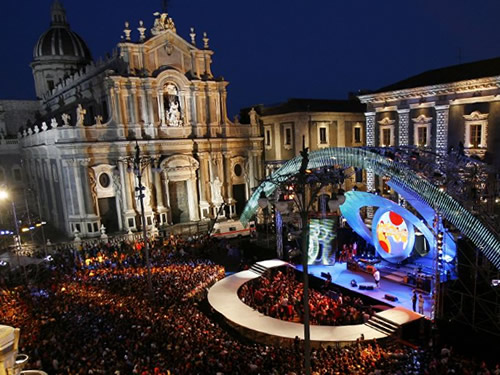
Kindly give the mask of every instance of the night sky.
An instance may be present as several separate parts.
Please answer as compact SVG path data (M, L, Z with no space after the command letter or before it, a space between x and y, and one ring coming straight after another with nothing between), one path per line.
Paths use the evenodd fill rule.
M169 13L176 25L178 34L189 40L189 27L194 26L197 33L198 47L202 46L202 32L206 31L210 39L210 47L214 52L213 74L228 79L228 105L231 118L241 108L261 103L266 104L278 103L292 97L313 98L345 98L349 92L355 92L361 89L375 89L426 70L454 64L471 61L500 56L500 1L442 0L403 1L399 0L365 0L351 1L329 0L287 1L281 0L253 1L231 0L173 0L169 2ZM2 0L0 7L1 26L0 99L34 99L34 90L31 70L32 50L39 36L49 27L51 0L23 1ZM129 20L134 32L140 18L150 29L154 19L152 13L162 7L162 0L98 0L62 0L72 29L82 36L89 46L95 59L112 50L121 39L124 21Z

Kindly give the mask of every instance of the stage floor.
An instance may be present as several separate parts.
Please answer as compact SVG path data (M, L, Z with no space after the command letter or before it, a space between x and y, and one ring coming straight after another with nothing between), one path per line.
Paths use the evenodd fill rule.
M320 265L309 265L308 269L308 273L324 280L325 278L321 276L322 272L331 274L333 283L358 293L365 295L394 307L403 307L409 310L413 310L411 301L413 288L387 279L382 278L380 282L380 288L373 290L360 290L359 287L351 287L351 280L355 280L358 285L361 283L374 283L373 275L363 272L359 272L348 270L346 263L338 263L328 266ZM430 295L424 294L424 313L425 317L430 318L432 309L432 299ZM385 294L389 294L398 298L395 302L385 299ZM302 272L302 265L295 267ZM418 310L418 302L417 304L417 312Z
M256 339L260 337L263 341L268 340L269 344L276 341L272 339L287 340L290 344L296 336L303 339L304 329L302 324L284 321L265 316L242 302L239 298L237 292L244 283L261 276L252 270L246 270L224 278L211 287L208 294L208 300L211 306L235 326L243 329L245 333L250 332L252 338ZM388 335L363 324L345 326L317 326L313 325L310 327L311 341L317 345L326 345L332 343L344 344L354 342L363 334L366 340L381 339ZM358 282L371 281L362 279L361 275L354 274L346 270L344 265L322 267L312 266L311 270L314 275L320 277L321 272L331 272L334 282L344 286L344 280L347 285L354 277ZM378 314L400 325L422 318L417 314L413 313L399 304L395 304L396 308L391 308ZM288 264L279 260L270 260L257 263L267 268L279 267ZM373 298L382 300L385 293L381 290L363 293ZM400 294L403 299L403 293Z

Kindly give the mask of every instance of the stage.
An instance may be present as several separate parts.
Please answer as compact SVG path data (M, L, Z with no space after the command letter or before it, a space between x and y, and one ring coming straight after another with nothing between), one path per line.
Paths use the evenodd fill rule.
M382 278L380 282L380 288L372 290L360 290L359 287L351 287L351 281L355 280L358 285L361 283L374 283L373 277L370 273L348 270L347 263L337 263L333 265L326 266L322 265L308 265L309 274L324 280L325 278L321 276L321 273L330 273L332 277L332 283L367 296L394 307L402 307L412 311L412 287L384 278L384 274L382 271ZM424 301L424 316L430 319L432 310L432 298L428 295L423 293ZM387 294L397 297L397 301L391 301L385 298L386 293ZM302 266L296 266L296 269L302 271ZM418 310L418 302L417 304L417 312Z
M276 345L292 345L295 337L304 338L304 328L302 324L280 320L266 316L242 302L239 298L237 293L239 288L248 281L259 277L267 269L287 265L287 263L280 260L269 260L256 263L250 270L242 271L222 279L211 287L208 294L208 300L211 306L225 318L227 322L244 335L258 342ZM415 313L397 303L394 308L390 308L374 315L367 323L363 324L343 326L328 326L310 325L310 332L312 346L337 345L345 345L354 342L363 335L365 340L383 339L391 335L405 324L421 319L421 315ZM334 267L322 267L312 266L311 270L314 275L320 277L321 272L330 272L332 276L332 281L342 286L354 278L362 282L362 276L348 272L345 266L340 264ZM382 302L384 293L380 290L369 292L370 296L378 300L377 295ZM403 298L403 292L399 293Z

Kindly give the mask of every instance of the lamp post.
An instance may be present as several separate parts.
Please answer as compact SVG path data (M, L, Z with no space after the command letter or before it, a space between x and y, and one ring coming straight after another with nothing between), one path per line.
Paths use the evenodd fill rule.
M19 254L22 250L21 237L20 238L19 228L19 224L17 218L16 208L14 199L12 199L11 202L13 216L15 228L16 238L15 242L16 248L16 257L18 262L18 266L21 267L20 257ZM0 190L0 200L5 200L9 198L9 193L5 190ZM28 279L25 266L23 264L23 270L26 283Z
M293 199L285 200L282 195L280 199L276 204L276 209L282 214L288 213L291 203L295 202L300 215L301 231L300 230L301 238L303 277L304 341L304 366L306 375L311 375L311 353L310 330L309 287L308 267L309 257L308 251L309 235L308 222L309 224L309 211L318 194L324 186L334 183L343 182L343 169L338 169L334 168L314 173L308 169L309 157L309 152L305 145L305 140L303 140L303 150L300 152L302 159L299 171L296 175L289 176L286 182L291 187L287 190L294 190ZM344 203L345 199L342 189L338 189L338 194L333 196L328 205L331 211L338 209L340 205ZM262 208L267 207L268 200L263 192L257 204ZM310 188L309 193L306 188L308 185ZM275 183L282 183L285 181L282 180Z
M134 166L133 169L135 176L137 177L138 185L135 189L139 194L140 207L141 211L143 235L145 250L147 273L148 294L150 298L153 298L152 282L151 277L151 264L149 250L149 245L147 237L147 225L144 206L144 192L145 188L142 184L142 173L141 169L144 162L146 160L149 162L150 158L145 159L141 158L140 149L139 145L136 139L135 154L133 161Z

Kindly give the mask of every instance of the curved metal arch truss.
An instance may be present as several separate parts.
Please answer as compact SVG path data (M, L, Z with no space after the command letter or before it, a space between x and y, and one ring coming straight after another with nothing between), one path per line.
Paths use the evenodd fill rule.
M372 171L377 175L389 177L392 182L414 192L425 202L435 209L464 235L469 238L496 268L500 270L500 240L491 230L467 210L454 198L434 185L405 165L394 161L386 157L362 148L327 148L310 152L308 167L310 169L336 165L350 166ZM298 156L286 162L286 163L258 186L249 200L240 218L243 223L247 222L255 215L258 205L258 199L263 191L267 197L271 195L279 185L298 173L303 156Z

